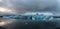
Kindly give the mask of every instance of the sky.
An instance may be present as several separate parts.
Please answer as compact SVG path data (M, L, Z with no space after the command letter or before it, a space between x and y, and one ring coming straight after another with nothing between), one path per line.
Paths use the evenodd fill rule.
M27 12L51 12L56 14L57 12L59 14L60 11L59 10L60 5L59 7L60 3L59 1L60 1L60 0L4 0L0 0L0 15L3 15L1 14L6 15L15 14L19 14Z

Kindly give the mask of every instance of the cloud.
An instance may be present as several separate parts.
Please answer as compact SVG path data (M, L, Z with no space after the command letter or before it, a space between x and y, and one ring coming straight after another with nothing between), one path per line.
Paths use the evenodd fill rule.
M43 11L51 12L55 12L56 6L56 1L54 0L3 0L3 2L0 2L0 6L3 7L7 7L11 9L11 10L15 10L17 14L18 14L26 12L34 12L32 11L39 12L45 12Z

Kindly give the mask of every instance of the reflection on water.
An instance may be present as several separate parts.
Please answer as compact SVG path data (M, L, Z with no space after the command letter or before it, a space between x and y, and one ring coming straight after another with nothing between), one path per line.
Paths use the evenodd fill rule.
M56 28L57 24L55 23L59 20L55 21L57 20L47 22L43 21L38 21L40 22L29 20L17 19L4 19L0 18L1 23L3 21L7 23L7 24L3 25L3 27L10 29L52 29ZM8 22L9 22L10 23L8 23Z

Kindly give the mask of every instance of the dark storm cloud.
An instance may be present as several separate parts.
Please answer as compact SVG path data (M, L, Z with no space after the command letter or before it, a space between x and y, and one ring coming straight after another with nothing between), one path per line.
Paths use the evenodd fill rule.
M11 9L15 10L17 13L17 14L26 12L30 12L34 11L37 12L35 11L40 12L45 12L43 11L51 12L55 12L56 11L55 8L56 10L56 5L57 1L55 0L4 0L4 1L0 3L0 7L1 5L6 7L6 6L10 8Z
M12 2L14 6L13 7L18 11L23 9L25 11L50 11L54 9L55 9L56 5L56 1L54 0L13 0L10 2Z

